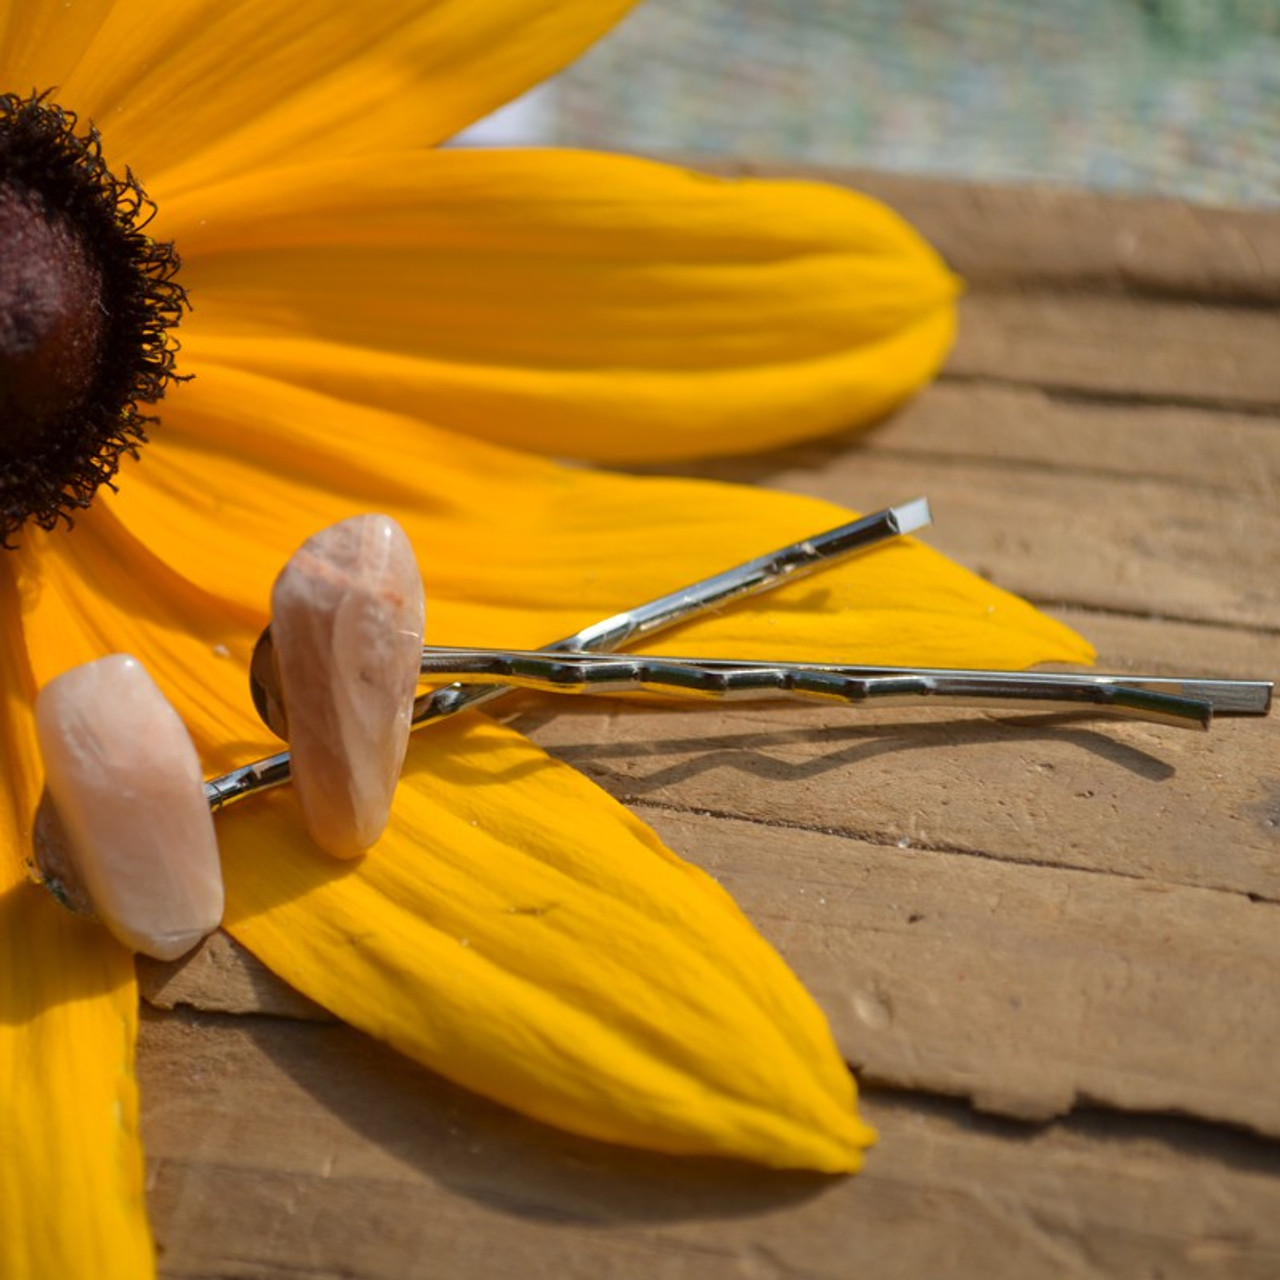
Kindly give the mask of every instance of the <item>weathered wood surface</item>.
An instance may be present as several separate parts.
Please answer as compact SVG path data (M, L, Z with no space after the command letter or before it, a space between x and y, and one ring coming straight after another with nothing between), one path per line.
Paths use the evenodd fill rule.
M630 804L674 846L718 876L814 991L867 1087L867 1109L883 1136L862 1177L835 1182L643 1156L566 1138L466 1095L325 1018L223 940L180 967L148 965L142 979L155 1008L145 1017L141 1059L152 1207L165 1275L176 1277L854 1277L1272 1277L1280 1264L1280 720L1220 722L1208 736L1137 725L981 714L781 708L679 711L525 705L521 726ZM871 178L970 278L961 341L941 383L870 436L700 468L701 472L819 494L864 509L927 491L939 521L927 540L1067 620L1096 642L1103 668L1274 677L1280 672L1280 332L1266 305L1280 298L1280 219L1170 205Z

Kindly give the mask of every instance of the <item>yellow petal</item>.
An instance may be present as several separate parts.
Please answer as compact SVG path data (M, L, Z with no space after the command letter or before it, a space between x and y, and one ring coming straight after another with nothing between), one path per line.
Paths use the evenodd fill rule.
M463 1085L570 1132L661 1151L735 1156L780 1166L852 1172L875 1135L855 1116L853 1083L822 1016L793 976L715 883L665 850L648 830L579 774L546 758L522 737L475 716L437 726L414 740L389 833L358 865L337 865L304 846L291 794L279 793L227 813L219 828L228 877L228 929L275 971L340 1016Z
M61 5L31 3L27 0L0 0L0 91L20 94L48 89L62 84L93 43L101 26L119 0L76 0L75 4Z
M437 143L562 68L624 15L635 0L382 0L367 6L345 0L187 0L164 6L141 0L117 0L104 15L101 3L51 6L8 0L17 39L0 54L0 83L16 91L56 87L58 101L101 126L110 163L131 168L158 199L236 174L321 157L358 155ZM13 15L29 8L50 11L41 19Z
M608 795L512 733L474 716L419 736L396 800L392 830L357 867L337 867L307 843L291 792L259 798L218 819L228 891L228 927L279 974L348 1020L472 1089L577 1132L661 1150L730 1154L774 1164L839 1171L856 1168L871 1133L855 1118L853 1085L819 1013L788 971L712 881L680 861ZM248 643L227 634L229 611L203 592L181 591L104 509L94 508L70 536L41 545L39 582L24 542L26 625L40 675L103 647L127 647L144 658L207 754L262 753L247 717L243 667L212 652L225 639L243 656Z
M204 583L241 616L261 618L274 574L303 538L324 524L359 511L382 510L400 520L415 543L427 587L428 638L434 642L538 647L598 619L850 518L850 513L819 500L700 481L623 477L555 466L395 415L377 412L236 370L196 363L197 377L166 400L166 424L137 465L127 463L118 493L98 499L178 577ZM811 579L738 605L647 647L660 651L821 660L1019 667L1045 661L1090 661L1093 651L1067 628L910 538Z
M11 572L0 571L0 609L7 621L0 639L0 685L5 699L0 732L9 784L0 794L0 824L5 849L0 856L0 1149L0 1274L7 1280L144 1280L154 1272L143 1197L143 1161L138 1129L138 1096L133 1070L138 1002L131 959L101 928L76 920L26 877L31 824L40 784L30 710L32 683L15 623L18 606Z
M352 400L428 417L442 426L537 451L613 461L753 450L875 420L933 376L952 339L956 282L930 248L898 216L868 197L811 183L719 180L642 160L567 152L445 151L317 166L232 182L166 205L165 218L186 259L185 282L199 302L183 337L190 353L281 375Z

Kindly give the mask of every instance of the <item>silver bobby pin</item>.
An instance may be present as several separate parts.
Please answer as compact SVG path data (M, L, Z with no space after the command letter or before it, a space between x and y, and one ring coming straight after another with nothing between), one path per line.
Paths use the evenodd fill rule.
M610 616L546 647L545 652L609 651L646 636L837 563L865 549L927 526L932 520L927 498L917 498L799 541L641 605ZM214 812L251 795L288 782L291 772L290 753L286 750L204 782L205 797ZM496 699L511 691L510 684L457 684L421 695L415 700L412 724L415 728ZM254 654L250 680L254 701L263 720L278 733L286 721L275 688L270 627L262 635Z
M674 694L695 699L824 701L851 704L905 705L938 699L969 706L1000 708L1010 702L1036 704L1036 710L1120 715L1178 727L1207 729L1216 709L1247 715L1266 713L1272 687L1265 682L935 669L888 668L587 654L549 654L544 652L427 646L422 650L421 675L430 680L455 678L558 693L609 696L639 692Z
M430 680L465 680L418 695L411 724L416 728L523 688L577 694L676 693L694 698L735 700L788 699L888 706L938 701L959 705L1008 709L1014 703L1041 712L1116 715L1175 727L1207 729L1215 715L1266 715L1274 686L1268 681L1082 673L1023 672L622 656L603 652L838 561L873 544L922 527L930 521L927 500L917 499L789 546L602 621L537 651L423 647L419 674ZM283 752L205 782L206 799L214 810L290 779L290 753ZM278 687L269 627L256 649L250 679L254 700L264 721L284 738L289 734Z

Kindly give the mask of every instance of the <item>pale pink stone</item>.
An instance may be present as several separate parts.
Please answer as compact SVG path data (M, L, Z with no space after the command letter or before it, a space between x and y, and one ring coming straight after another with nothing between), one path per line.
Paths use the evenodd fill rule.
M396 521L380 514L347 519L314 535L295 554L277 579L272 594L272 634L280 686L287 714L294 784L307 829L317 844L335 857L352 858L370 847L385 829L406 750L418 677L424 619L423 586L410 542Z
M185 726L140 662L127 655L115 654L73 669L54 679L39 692L35 709L36 727L46 769L46 785L65 834L64 860L69 863L102 922L127 947L164 961L179 957L220 924L225 898L212 816L204 795L201 764Z

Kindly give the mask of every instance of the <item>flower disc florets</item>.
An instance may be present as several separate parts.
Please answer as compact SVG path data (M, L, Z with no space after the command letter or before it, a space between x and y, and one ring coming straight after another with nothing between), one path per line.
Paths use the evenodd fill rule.
M170 332L188 303L174 276L180 262L171 244L154 242L144 232L155 210L130 172L118 180L105 166L96 129L77 136L77 118L39 96L0 95L0 544L8 546L28 519L48 530L88 505L100 484L110 484L124 453L135 454L154 418L139 414L138 406L160 400L172 379L176 342Z

